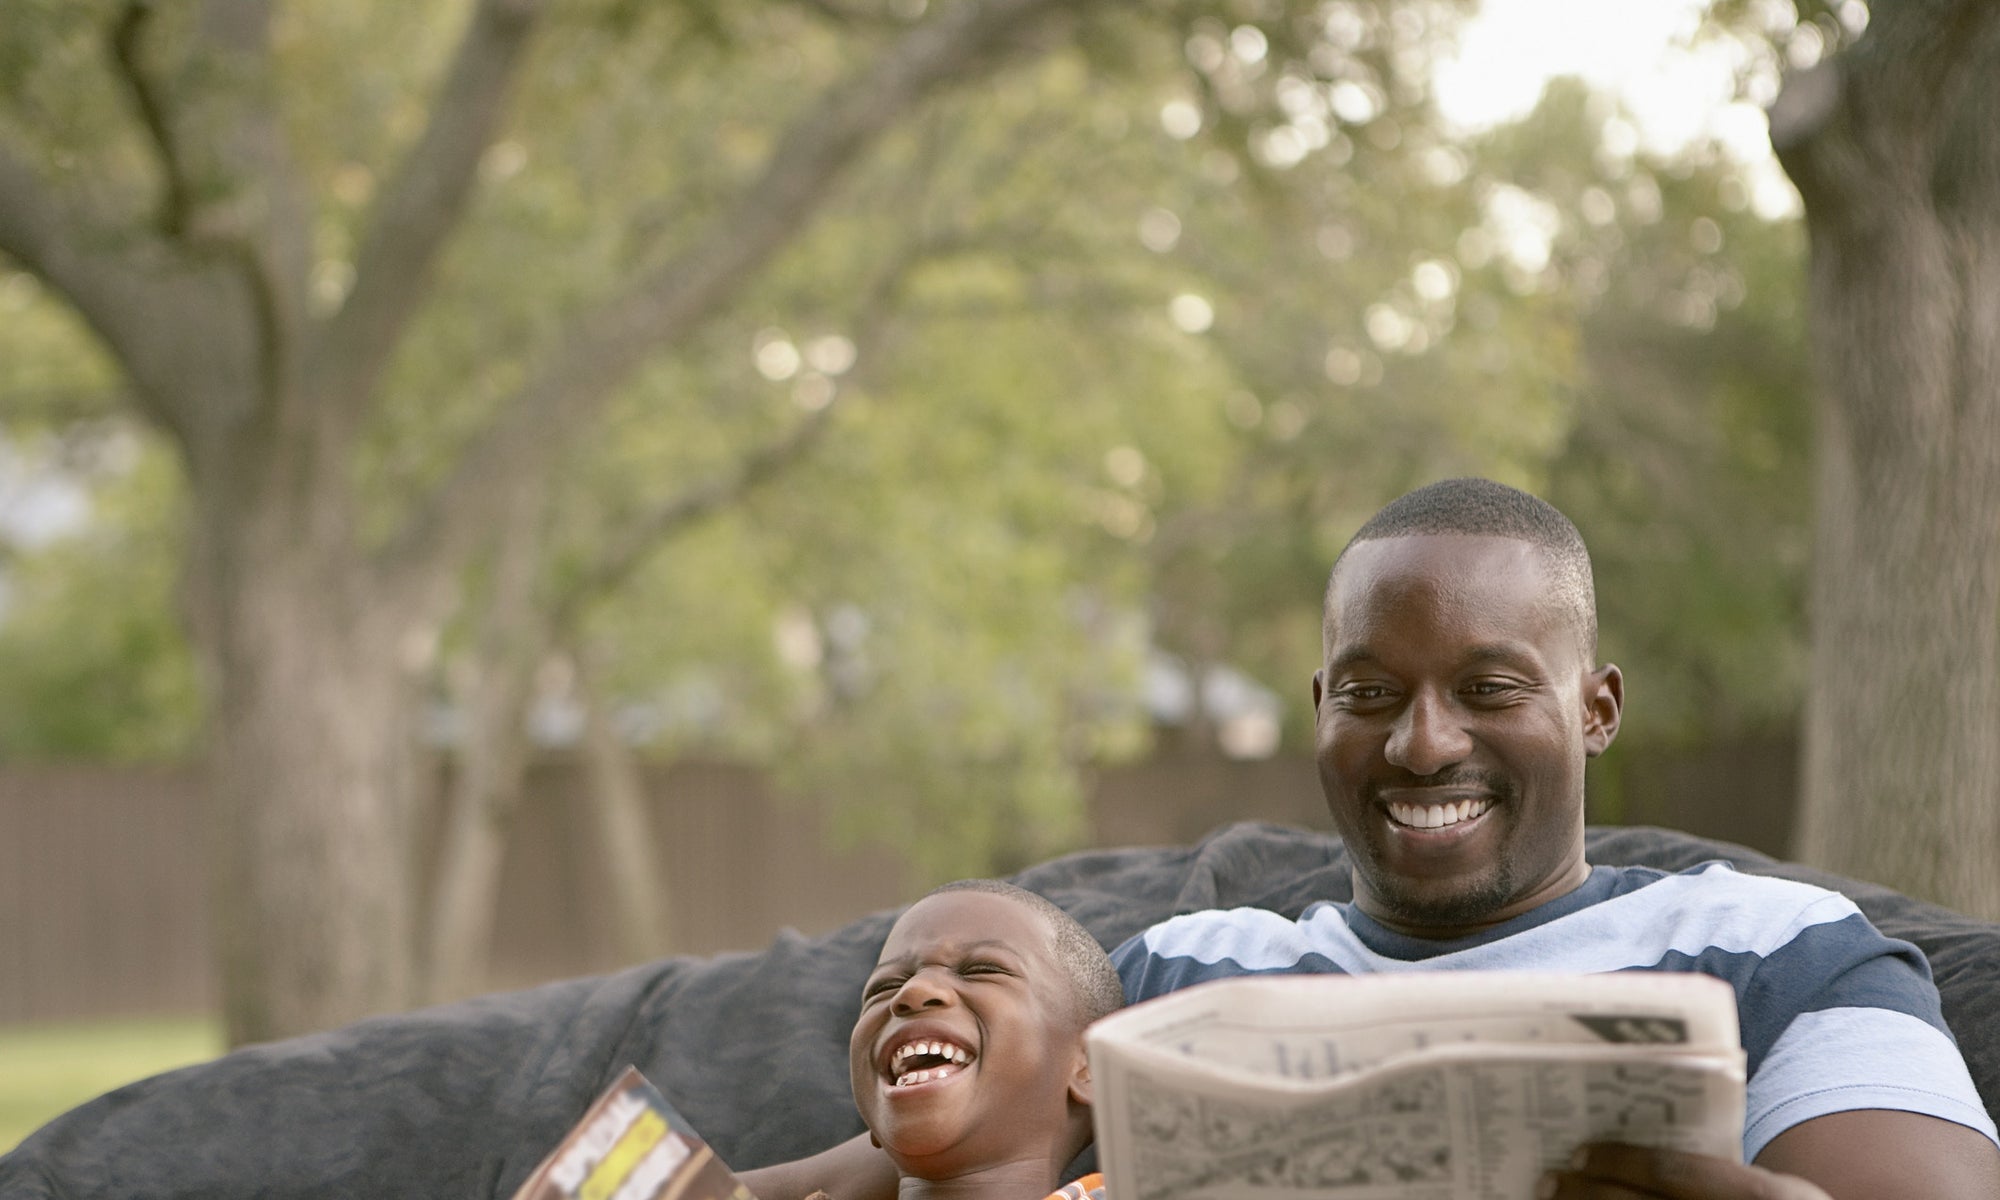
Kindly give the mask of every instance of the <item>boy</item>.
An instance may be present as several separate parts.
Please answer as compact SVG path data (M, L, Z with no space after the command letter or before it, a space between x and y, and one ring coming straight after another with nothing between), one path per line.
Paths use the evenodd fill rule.
M1037 894L994 880L970 880L940 887L910 907L893 926L863 991L861 1011L850 1040L850 1074L855 1101L874 1143L884 1149L899 1173L898 1200L1035 1200L1065 1183L1064 1168L1091 1141L1090 1078L1082 1037L1085 1026L1123 1004L1122 986L1103 949L1071 916ZM1089 1177L1065 1190L1078 1198L1100 1182Z

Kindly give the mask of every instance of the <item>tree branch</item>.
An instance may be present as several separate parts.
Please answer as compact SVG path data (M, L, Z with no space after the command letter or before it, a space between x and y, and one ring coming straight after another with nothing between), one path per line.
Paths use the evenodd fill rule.
M192 204L184 165L178 153L161 94L142 61L141 41L155 8L151 0L127 0L109 38L112 60L135 105L141 121L157 153L163 177L159 224L166 235L176 239L184 234Z
M12 147L0 141L0 253L5 253L63 297L110 348L133 365L134 400L145 415L163 428L180 429L162 394L149 386L143 358L134 360L135 344L144 338L154 303L174 303L159 275L134 269L125 257L114 255L107 247L128 239L90 221L86 205L76 196L60 196Z
M408 151L376 204L356 257L353 290L318 342L309 371L323 402L349 407L357 419L364 411L422 293L443 244L458 224L471 196L481 159L492 140L541 11L540 0L483 0L471 17L432 109L428 126Z
M750 451L729 471L669 498L619 533L605 551L552 599L552 626L563 638L571 635L584 606L619 587L670 537L770 482L803 457L825 436L838 400L813 412L784 434ZM910 273L939 250L955 243L950 238L911 241L870 283L851 322L858 364L866 372L887 332L888 318Z
M127 415L136 404L132 391L121 387L56 386L4 392L0 395L10 419L25 419L71 430L80 424L101 423L109 418Z
M442 572L479 534L498 499L523 472L545 471L565 433L592 417L608 393L650 355L679 342L725 306L765 262L800 233L809 218L828 201L835 179L872 144L932 93L990 71L1059 13L1075 12L1098 0L969 0L904 35L875 62L812 102L783 136L762 175L694 249L578 318L558 348L506 403L499 418L462 455L454 472L388 551L387 568L397 576Z
M170 81L157 84L141 68L130 83L140 97L142 119L160 124L154 135L184 210L177 215L177 241L192 255L235 271L250 309L260 403L275 413L295 391L297 334L309 271L308 225L303 198L284 136L271 45L272 0L203 0L193 20L194 36ZM128 10L120 24L133 26L123 36L137 38L143 18Z
M831 404L812 413L780 437L753 450L727 472L675 495L623 529L600 555L553 598L551 623L555 629L568 632L586 605L620 587L669 537L739 500L775 478L800 459L823 437L836 406Z
M1791 73L1767 112L1771 142L1774 150L1781 158L1797 149L1802 148L1834 119L1840 107L1842 83L1838 59L1829 59Z
M885 24L892 20L887 14L859 6L847 0L795 0L800 6L817 14L826 19L842 25Z

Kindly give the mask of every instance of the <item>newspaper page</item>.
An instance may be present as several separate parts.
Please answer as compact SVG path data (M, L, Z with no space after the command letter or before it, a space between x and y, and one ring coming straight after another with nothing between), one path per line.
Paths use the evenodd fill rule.
M514 1200L756 1200L658 1091L636 1068L628 1067L512 1196Z
M1112 1200L1529 1200L1541 1171L1560 1165L1585 1141L1611 1140L1688 1150L1740 1161L1745 1075L1733 989L1710 976L1634 972L1594 976L1440 971L1408 975L1248 977L1204 984L1123 1010L1093 1025L1087 1037L1094 1088L1098 1159Z

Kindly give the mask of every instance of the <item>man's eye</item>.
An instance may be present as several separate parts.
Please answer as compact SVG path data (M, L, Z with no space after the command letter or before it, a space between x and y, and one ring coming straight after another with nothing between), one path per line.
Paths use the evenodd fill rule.
M1373 704L1388 698L1391 694L1388 688L1378 684L1362 683L1342 686L1336 693L1338 699L1351 704Z
M974 961L963 964L959 969L960 975L989 974L1003 974L1006 970L996 963Z
M903 980L893 977L871 981L864 990L864 1001L871 1000L894 991L901 986Z
M1516 686L1509 681L1488 679L1474 681L1466 686L1465 691L1475 697L1489 698L1510 694Z

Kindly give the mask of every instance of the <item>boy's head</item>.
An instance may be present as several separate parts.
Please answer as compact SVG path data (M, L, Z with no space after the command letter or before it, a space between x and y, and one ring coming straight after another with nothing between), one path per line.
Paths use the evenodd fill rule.
M1076 921L1042 896L994 880L969 880L939 888L908 908L892 927L863 992L861 1010L849 1044L853 1093L862 1118L904 1175L937 1181L1010 1162L1046 1161L1051 1178L1089 1141L1090 1079L1081 1035L1086 1025L1123 1004L1121 984L1104 951Z

